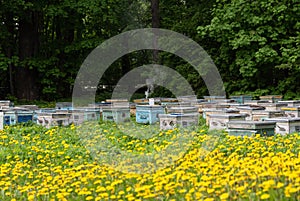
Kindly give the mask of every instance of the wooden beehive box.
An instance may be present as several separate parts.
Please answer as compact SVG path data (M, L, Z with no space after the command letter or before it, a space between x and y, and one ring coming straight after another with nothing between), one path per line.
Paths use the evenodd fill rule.
M181 113L185 114L190 113L196 113L198 112L198 108L194 106L175 106L167 108L167 113Z
M199 122L199 113L190 113L188 114L159 114L160 128L162 130L168 130L173 129L177 127L184 127L184 128L192 126L197 126Z
M85 121L84 112L83 110L70 110L68 111L71 115L70 116L70 124L79 125L83 123Z
M160 114L164 114L165 112L164 108L162 106L158 105L136 105L136 122L138 123L149 124L153 124L159 121L158 115Z
M135 116L136 116L136 104L134 103L130 103L130 115Z
M130 119L130 108L120 107L121 108L109 106L107 107L102 107L102 120L105 121L113 121L117 123L129 121Z
M271 103L277 103L277 102L282 100L282 95L265 95L267 96L261 96L260 97L259 96L260 100L265 100Z
M15 125L17 122L17 118L16 111L12 110L3 110L3 124L6 125Z
M78 108L79 110L83 110L84 112L84 120L87 121L93 121L100 120L100 111L101 109L97 107L98 108L92 107L81 107L83 108Z
M12 104L14 103L9 100L0 100L0 107L5 108L13 107L14 104Z
M252 116L253 111L261 110L265 110L265 108L261 106L258 106L251 105L247 106L237 107L237 108L240 112L242 114L246 114L246 120L248 121L252 121L253 119L253 114Z
M288 107L295 107L300 106L300 100L286 100L285 101L281 101L277 102L280 103L287 104Z
M73 108L73 103L71 102L57 102L56 105L55 109L60 110L72 110Z
M212 130L216 129L217 130L222 130L227 128L227 123L230 121L241 121L245 120L246 115L244 114L240 114L228 113L226 114L209 114L209 129Z
M33 121L34 111L29 111L31 110L25 111L27 110L16 110L17 122L18 123L25 123L31 121Z
M255 133L261 134L263 136L273 136L274 134L276 122L274 121L267 121L269 122L263 121L229 121L227 124L227 128L230 135L251 135Z
M286 117L295 118L296 118L300 117L300 106L295 106L297 107L282 107L281 110L284 111Z
M177 97L178 102L180 103L184 103L188 104L189 102L189 105L193 106L197 104L197 96L195 95L190 95L188 96L181 96Z
M255 121L260 121L265 119L268 118L284 117L284 112L282 111L273 111L259 110L256 110L252 111L252 120Z
M252 96L250 95L238 95L236 96L230 96L230 100L231 99L240 104L244 104L245 101L251 101L252 100Z
M71 114L67 112L58 112L50 113L40 112L42 113L37 113L37 124L40 125L45 126L43 127L49 128L53 126L66 126L70 124L70 118Z
M263 103L271 103L267 100L244 100L244 104L247 105L252 105L256 106Z
M14 106L17 107L22 108L33 111L38 110L39 110L39 107L36 105L17 105L19 106Z
M259 106L261 106L265 107L265 110L268 111L280 111L282 107L286 107L288 105L285 103L260 103Z
M269 118L264 120L267 121L274 121L276 122L275 133L283 135L288 134L290 134L296 132L300 132L300 118L290 118L283 117L279 118Z

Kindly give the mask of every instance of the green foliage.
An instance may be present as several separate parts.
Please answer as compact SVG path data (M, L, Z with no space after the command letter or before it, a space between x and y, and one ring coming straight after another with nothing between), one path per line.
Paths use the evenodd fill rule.
M227 82L226 86L227 92L232 93L235 91L254 91L254 94L274 93L279 92L284 94L288 91L287 87L295 86L292 91L299 89L298 82L290 82L292 77L298 76L299 69L300 65L299 60L299 40L300 32L298 20L300 16L300 8L296 1L289 0L285 1L273 0L252 1L240 0L232 0L230 1L217 1L213 11L213 18L208 26L198 26L199 36L213 41L217 44L217 51L210 49L210 53L223 75L224 81ZM296 81L300 77L296 77Z
M278 94L284 94L286 99L299 96L300 60L300 7L296 0L256 0L252 1L242 0L191 0L187 1L169 0L161 0L159 5L160 9L160 27L181 33L194 40L204 48L214 60L222 76L228 94L239 93L265 94L269 93ZM151 26L151 11L150 2L145 0L130 1L94 0L89 1L81 0L75 1L71 0L51 1L17 0L13 1L2 1L0 9L0 69L1 97L5 97L8 93L18 98L23 98L16 89L19 73L23 68L37 73L23 74L28 76L28 83L31 76L36 78L38 87L39 98L51 101L71 96L73 84L80 66L88 54L103 41L124 31ZM115 85L124 74L134 68L151 62L151 54L149 50L145 50L128 54L126 59L120 58L112 64L99 84ZM173 55L166 53L160 53L160 64L171 67L186 78L198 96L208 95L207 88L200 76L189 64ZM21 37L25 34L20 27L24 21L26 26L32 26L37 32L34 37L25 39ZM158 96L172 96L169 92L162 88L158 88L154 94ZM21 48L28 39L32 40L30 48ZM98 94L98 100L105 99L109 94Z

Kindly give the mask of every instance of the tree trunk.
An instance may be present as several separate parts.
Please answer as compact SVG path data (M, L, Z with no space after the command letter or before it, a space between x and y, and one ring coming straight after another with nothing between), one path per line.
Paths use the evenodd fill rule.
M15 68L15 93L17 98L20 99L30 100L34 100L38 98L39 87L37 86L37 82L36 78L38 77L38 73L36 68L27 63L26 60L32 58L37 55L39 45L38 32L38 24L39 17L37 12L29 11L27 16L19 21L19 57L21 62L23 61L24 65Z
M151 0L151 4L152 20L152 28L159 28L159 0ZM154 63L159 63L159 54L158 56L159 51L156 49L154 49L153 52L153 59ZM157 46L157 38L154 38L154 47Z

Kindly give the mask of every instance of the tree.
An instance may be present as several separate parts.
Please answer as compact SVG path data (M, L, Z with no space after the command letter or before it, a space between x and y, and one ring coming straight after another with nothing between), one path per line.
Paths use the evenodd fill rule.
M245 93L256 91L257 94L270 93L287 93L292 83L294 92L299 89L299 82L291 83L291 79L295 81L299 79L299 32L300 28L299 24L300 10L299 4L295 1L291 0L282 1L276 0L257 0L253 1L241 0L228 0L226 1L217 1L213 11L213 18L208 26L198 26L199 36L208 40L213 44L210 48L210 52L221 72L226 85L226 90L230 93L238 92Z

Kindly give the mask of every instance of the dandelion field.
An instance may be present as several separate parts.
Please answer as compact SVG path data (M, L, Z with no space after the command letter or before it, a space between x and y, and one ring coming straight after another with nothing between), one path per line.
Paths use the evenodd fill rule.
M149 126L141 126L135 129L125 128L127 134L120 131L117 126L112 123L97 123L97 125L85 125L86 137L81 136L79 131L83 126L55 127L48 129L35 125L5 127L0 133L0 201L25 200L33 201L38 200L70 200L74 201L89 200L201 200L209 201L218 200L300 200L300 137L299 133L282 136L265 137L258 135L254 137L239 137L229 136L224 132L212 138L206 127L202 126L193 131L184 131L177 129L167 131L149 130ZM134 170L139 169L144 172L129 171L133 161L126 157L126 152L136 156L145 155L154 157L156 164L150 164L153 158L147 162L149 166L143 166L143 157L137 164ZM115 155L109 155L112 163L106 163L100 159L105 158L107 152L114 153L115 150ZM111 144L106 149L102 149L105 144ZM124 161L114 166L113 162ZM184 141L177 140L184 136ZM176 152L176 148L183 150ZM165 153L168 158L163 158ZM134 135L130 132L140 134ZM100 147L95 149L89 147ZM149 133L146 137L144 133Z

